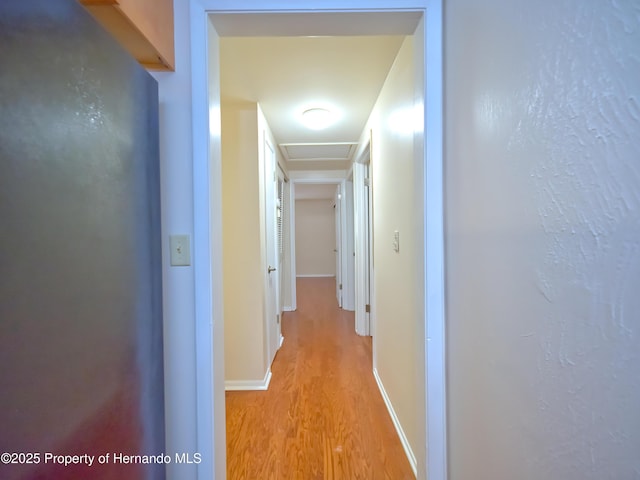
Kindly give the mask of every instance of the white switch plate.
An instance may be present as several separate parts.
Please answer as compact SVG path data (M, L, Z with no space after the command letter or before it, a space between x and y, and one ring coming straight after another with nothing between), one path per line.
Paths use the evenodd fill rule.
M170 262L171 266L188 266L191 264L190 251L190 239L189 235L172 235L170 238Z
M394 231L393 248L395 252L399 252L399 231L395 230L397 231Z

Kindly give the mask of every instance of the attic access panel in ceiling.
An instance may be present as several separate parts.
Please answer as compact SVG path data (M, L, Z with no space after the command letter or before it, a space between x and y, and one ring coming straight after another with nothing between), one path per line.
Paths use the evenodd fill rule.
M357 146L356 142L341 142L337 143L297 143L279 144L280 149L284 157L288 161L321 161L325 160L330 161L340 160L345 161L350 160Z

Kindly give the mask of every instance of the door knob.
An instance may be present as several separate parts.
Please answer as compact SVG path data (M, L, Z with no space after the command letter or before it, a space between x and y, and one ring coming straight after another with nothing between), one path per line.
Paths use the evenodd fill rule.
M269 266L268 267L268 272L269 274L274 271L276 271L276 268Z

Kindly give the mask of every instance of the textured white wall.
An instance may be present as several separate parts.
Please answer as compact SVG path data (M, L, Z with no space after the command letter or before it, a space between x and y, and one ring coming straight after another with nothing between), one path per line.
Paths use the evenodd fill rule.
M449 402L449 464L451 480L580 480L640 478L640 154L640 1L598 1L450 0L445 3L446 167L446 220Z

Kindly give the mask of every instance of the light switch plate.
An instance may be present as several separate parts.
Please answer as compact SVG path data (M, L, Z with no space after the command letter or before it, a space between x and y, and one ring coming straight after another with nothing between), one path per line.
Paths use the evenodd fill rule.
M191 264L190 251L190 239L189 235L172 235L170 238L170 262L171 266L188 266Z

